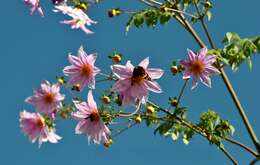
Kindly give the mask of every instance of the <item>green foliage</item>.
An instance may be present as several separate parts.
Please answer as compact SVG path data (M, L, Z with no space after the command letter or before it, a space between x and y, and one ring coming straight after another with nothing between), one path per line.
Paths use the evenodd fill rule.
M233 134L235 130L233 126L226 120L222 120L216 112L209 110L208 112L204 112L201 116L200 118L200 122L197 125L198 127L202 129L203 132L205 132L207 137L211 144L214 144L220 147L223 145L220 141L228 136L233 135Z
M218 50L222 58L222 61L226 64L230 65L233 71L236 71L241 64L246 60L247 60L250 70L252 68L252 64L251 59L253 54L258 53L260 52L260 36L259 36L252 38L241 38L238 34L234 33L228 32L222 42L226 44L222 50Z
M142 27L145 25L148 27L155 27L158 23L162 25L167 24L172 16L175 14L171 12L166 10L162 10L164 9L162 8L158 9L146 9L136 13L132 15L126 25L126 32L128 32L132 26L138 27L136 28Z

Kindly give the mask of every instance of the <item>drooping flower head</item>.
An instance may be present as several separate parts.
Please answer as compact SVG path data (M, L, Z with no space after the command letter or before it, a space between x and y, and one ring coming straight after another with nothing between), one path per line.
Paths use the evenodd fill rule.
M163 75L164 71L160 69L151 68L147 68L149 64L149 59L148 57L141 61L138 66L133 66L130 61L127 61L126 65L113 65L111 66L113 73L120 79L113 85L112 90L117 92L119 93L121 98L122 98L122 105L125 106L129 104L130 103L135 103L137 100L144 101L147 99L148 95L148 90L152 91L156 93L161 93L162 91L159 85L154 79L158 79Z
M59 11L63 13L64 14L68 15L73 18L71 20L67 20L61 21L61 23L70 25L72 29L76 29L80 28L82 30L87 34L92 34L93 32L86 27L86 25L89 26L92 24L96 24L98 22L91 20L88 16L82 9L78 8L74 8L70 6L64 5L59 5L55 6L56 10L52 10L55 12L59 12Z
M188 49L188 59L182 60L180 63L184 66L185 70L184 69L183 79L193 78L192 79L192 89L193 89L197 86L199 81L200 81L205 85L209 87L211 87L211 81L210 76L214 74L218 74L219 73L218 69L213 66L213 65L216 60L217 56L215 55L208 55L207 52L208 52L207 48L203 48L197 53L199 54L196 54L192 51Z
M110 134L110 130L108 128L103 122L99 114L97 106L92 94L92 93L91 89L88 94L87 104L86 102L73 101L75 105L78 110L77 112L72 113L72 117L78 121L78 123L75 129L75 133L78 134L84 134L88 135L89 143L92 139L95 144L99 144L102 142L107 143L108 141L108 135Z
M70 66L66 66L63 71L65 75L69 76L71 77L69 81L70 84L73 85L78 85L80 90L81 90L87 85L89 88L94 89L95 87L95 77L100 71L100 69L94 66L97 56L96 54L91 54L87 55L82 46L81 46L78 51L78 56L75 56L69 55L68 59L71 64Z
M31 9L31 14L32 14L37 10L39 14L43 17L44 15L43 11L40 4L40 0L24 0L24 3L31 8L30 11Z
M62 105L61 101L62 102L64 100L65 96L60 93L60 87L58 83L51 85L48 81L44 81L43 83L42 81L40 88L34 91L34 95L27 98L25 101L28 103L36 106L37 111L41 113L50 115L51 114L56 110L58 110Z
M57 143L61 138L60 136L55 133L55 129L53 128L48 127L46 123L45 124L45 119L38 113L32 113L25 111L24 111L20 113L20 126L24 134L28 136L31 142L33 143L38 140L39 144L39 148L43 142L47 142L48 141L52 143Z

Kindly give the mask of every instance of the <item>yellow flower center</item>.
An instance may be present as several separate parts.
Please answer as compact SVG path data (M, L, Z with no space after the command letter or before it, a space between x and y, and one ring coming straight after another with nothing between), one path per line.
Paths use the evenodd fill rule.
M55 98L55 96L51 93L49 93L45 95L44 98L45 103L50 104L54 102Z
M36 121L36 124L38 128L43 128L45 124L44 121L45 120L41 117L42 118L38 118Z
M81 68L81 74L86 77L87 77L87 78L91 76L93 71L92 68L92 66L88 64L84 64Z
M191 71L195 74L197 75L202 73L204 69L205 66L203 62L196 60L198 61L193 61L191 65Z
M99 114L95 111L93 111L89 116L90 121L93 122L97 122L101 119L100 118Z

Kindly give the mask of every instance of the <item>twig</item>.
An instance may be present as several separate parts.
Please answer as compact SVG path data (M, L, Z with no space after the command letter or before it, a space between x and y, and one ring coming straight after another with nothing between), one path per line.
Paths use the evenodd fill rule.
M233 139L227 137L223 140L227 140L226 141L234 144L238 146L239 146L244 149L250 153L254 156L257 157L258 155L258 153L254 151L254 150L247 146Z

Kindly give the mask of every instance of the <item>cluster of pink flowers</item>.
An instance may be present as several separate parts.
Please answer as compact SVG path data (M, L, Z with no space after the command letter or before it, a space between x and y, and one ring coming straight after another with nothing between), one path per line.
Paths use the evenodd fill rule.
M95 89L95 77L102 71L94 65L97 58L97 54L87 54L81 45L78 51L78 55L76 56L69 54L68 59L71 65L64 67L63 71L66 76L70 77L68 84L74 86L78 86L80 92L87 86L89 89L87 102L76 100L72 100L77 110L70 115L79 122L74 130L76 134L85 134L88 136L89 142L92 141L96 144L107 143L111 133L108 127L103 121L98 109L98 107L93 97L92 90ZM37 113L32 113L24 111L20 113L20 123L22 130L29 138L32 142L39 141L39 146L44 142L56 143L62 138L55 133L54 122L56 118L56 114L62 108L65 95L60 93L60 83L51 84L47 81L43 81L39 89L35 90L33 96L28 97L25 101L30 104L34 105L36 107ZM154 80L161 78L164 73L163 69L155 68L148 68L149 62L149 58L147 57L136 66L132 65L130 61L127 61L125 65L113 64L111 68L113 75L117 77L116 81L112 87L112 91L116 92L122 100L122 106L126 106L133 103L135 105L141 103L145 104L148 99L149 91L160 93L162 92L161 86ZM219 72L213 65L216 60L216 55L208 55L206 48L202 48L197 55L189 49L188 52L188 59L184 60L180 62L184 68L183 79L187 79L192 78L192 89L196 87L199 81L211 88L211 83L210 76Z
M35 142L37 139L39 143L39 147L44 142L48 141L52 143L56 143L62 138L56 134L53 125L49 125L46 123L46 119L55 120L55 114L61 107L61 102L64 100L65 96L59 93L60 89L59 84L55 84L51 85L48 81L44 81L41 85L42 86L38 89L34 91L34 95L29 97L25 100L26 102L36 106L36 110L40 113L31 113L24 110L24 111L20 113L20 126L25 135L27 135L32 142Z
M80 28L81 30L87 34L91 34L94 33L85 26L91 26L92 24L96 24L97 22L92 20L83 10L79 7L68 6L65 0L53 0L53 3L55 6L54 12L61 12L71 17L73 19L61 21L60 23L70 25L72 29L76 29ZM31 8L31 14L33 14L36 10L43 18L44 14L42 8L40 4L40 0L24 0L24 3ZM92 1L88 1L86 2L90 2Z

